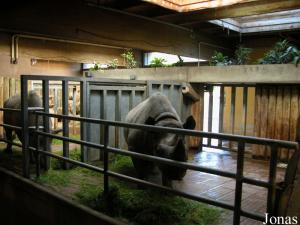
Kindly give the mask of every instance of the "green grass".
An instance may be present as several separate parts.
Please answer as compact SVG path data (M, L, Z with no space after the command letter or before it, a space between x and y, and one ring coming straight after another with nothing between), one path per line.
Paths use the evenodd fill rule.
M52 145L62 145L63 143L63 141L58 139L52 139ZM76 134L77 135L71 134L69 137L73 139L80 140L80 135Z
M70 175L69 171L60 171L52 169L51 169L45 173L37 179L37 182L42 184L46 184L50 186L68 186L70 183Z
M77 167L70 170L57 170L51 169L40 177L38 181L45 184L59 186L66 189L77 183L79 189L74 192L74 199L79 202L92 208L114 217L127 221L136 225L191 225L209 225L216 224L222 212L220 209L172 195L167 193L150 189L140 189L135 185L123 182L110 178L110 186L108 195L103 195L103 175L80 167ZM127 175L131 175L135 173L133 165L129 157L117 156L110 164L109 169ZM75 151L75 155L79 154Z
M61 169L63 168L63 162L60 160L55 158L51 158L51 168L56 169L54 170ZM69 158L75 160L80 161L81 155L81 151L77 148L69 152ZM59 151L54 154L56 154L60 156L63 156L63 151ZM75 167L74 165L70 165L71 167Z

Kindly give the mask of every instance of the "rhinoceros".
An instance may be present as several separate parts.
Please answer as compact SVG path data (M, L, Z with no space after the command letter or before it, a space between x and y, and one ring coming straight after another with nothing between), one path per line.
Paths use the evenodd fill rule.
M125 139L127 143L129 151L137 152L184 162L187 162L187 147L185 144L184 136L175 134L158 132L152 132L135 129L129 129L125 128L124 133ZM194 129L196 124L194 118L191 116L188 117L185 123L182 123L179 116L169 100L166 96L160 93L155 93L133 108L128 114L125 122L132 123L177 128ZM132 160L137 173L138 178L150 181L153 181L152 177L158 177L160 179L153 182L160 182L166 186L172 186L172 180L180 180L186 175L186 170L178 167L170 166L163 164L154 163L149 161L139 159L132 157Z
M21 127L21 113L19 112L4 111L3 116L3 122L10 125L17 126ZM17 109L21 109L21 96L19 95L16 95L12 96L4 102L4 108ZM30 91L28 94L28 107L42 107L42 101L39 95L34 91ZM4 130L5 128L6 139L9 141L13 141L14 137L16 136L12 134L15 132L19 139L20 140L22 141L22 131L20 130L16 130L11 128L5 127ZM30 137L29 140L29 146L34 147L38 146L37 145L37 141L39 141L40 145L42 146L46 144L45 139L45 138L40 137L39 140L36 140L32 137ZM29 116L28 122L29 130L33 129L35 125L35 116L31 114ZM10 153L12 152L12 145L8 142L5 152ZM43 124L42 118L40 117L38 122L38 126L42 126ZM52 131L50 132L52 133L57 133L61 131L61 129L58 130Z

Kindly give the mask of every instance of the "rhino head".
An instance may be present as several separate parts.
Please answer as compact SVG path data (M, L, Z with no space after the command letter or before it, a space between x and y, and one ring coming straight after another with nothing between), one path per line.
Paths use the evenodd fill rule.
M153 149L153 155L182 162L186 162L188 158L188 148L185 142L185 136L169 133L157 133L155 135ZM167 183L171 180L180 180L184 177L186 173L186 169L181 168L164 164L158 164L161 171L162 175L163 184L169 186ZM195 120L194 120L193 116L189 116L184 124L173 118L166 119L157 123L152 119L148 119L148 124L159 126L171 127L175 128L194 129L196 124Z

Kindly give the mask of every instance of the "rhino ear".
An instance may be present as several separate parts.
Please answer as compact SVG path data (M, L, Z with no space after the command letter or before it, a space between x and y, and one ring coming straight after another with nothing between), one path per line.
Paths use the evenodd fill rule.
M193 116L189 116L186 120L187 121L183 124L183 128L185 129L189 129L193 130L195 128L196 124L195 119L194 120Z
M155 119L152 117L148 117L146 121L145 122L146 125L155 125Z

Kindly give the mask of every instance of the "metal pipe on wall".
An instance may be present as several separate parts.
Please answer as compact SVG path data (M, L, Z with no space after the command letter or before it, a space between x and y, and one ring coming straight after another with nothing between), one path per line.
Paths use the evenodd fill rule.
M51 41L64 43L68 43L82 45L92 46L108 48L125 50L129 48L118 46L114 46L102 44L93 43L78 41L69 40L65 39L51 37L41 36L32 35L22 34L14 34L13 36L12 34L11 45L11 62L12 64L16 64L18 63L19 53L19 39L22 38L32 39L41 40Z

